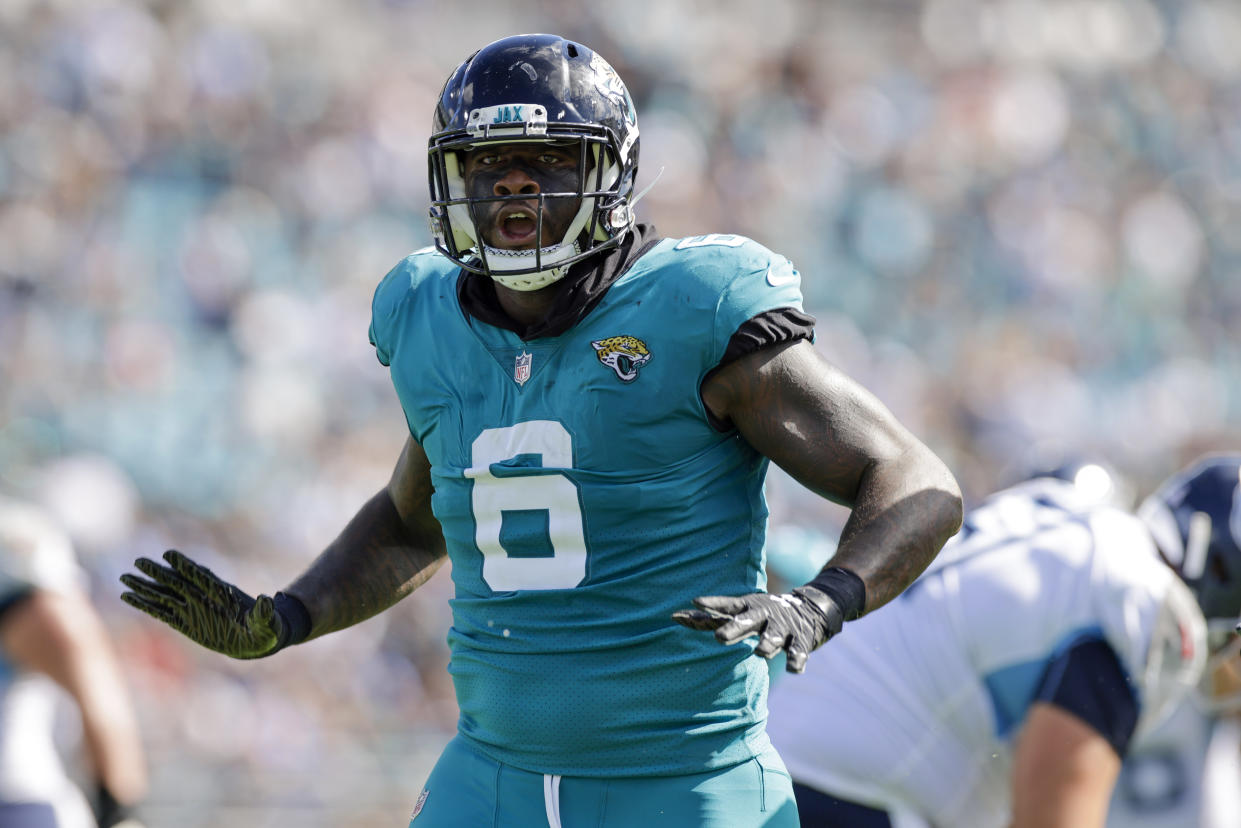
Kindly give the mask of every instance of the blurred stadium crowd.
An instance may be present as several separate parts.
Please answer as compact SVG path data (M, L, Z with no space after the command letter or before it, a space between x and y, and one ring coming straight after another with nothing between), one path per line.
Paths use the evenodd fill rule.
M132 673L153 764L152 825L286 825L398 825L455 720L444 645L449 587L444 574L386 616L263 663L237 664L194 648L119 603L116 576L134 557L177 545L244 587L287 582L386 480L405 436L399 405L366 337L373 286L406 252L428 244L425 142L441 82L470 50L515 31L552 31L583 40L610 60L636 96L643 139L639 189L658 179L638 212L668 236L742 232L791 257L802 272L822 351L869 387L950 463L971 500L1012 479L1041 448L1105 457L1144 489L1204 449L1236 446L1241 427L1241 5L1145 0L874 0L858 3L662 0L429 3L424 0L251 0L224 4L199 0L8 0L0 5L0 400L0 487L49 505L71 530ZM781 480L771 504L779 522L812 523L815 508Z

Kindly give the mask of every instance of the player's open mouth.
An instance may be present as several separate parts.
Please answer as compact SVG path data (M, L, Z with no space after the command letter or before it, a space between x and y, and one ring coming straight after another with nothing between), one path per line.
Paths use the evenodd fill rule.
M535 213L523 207L503 209L497 218L497 231L500 238L506 245L516 246L521 245L534 245L538 226Z

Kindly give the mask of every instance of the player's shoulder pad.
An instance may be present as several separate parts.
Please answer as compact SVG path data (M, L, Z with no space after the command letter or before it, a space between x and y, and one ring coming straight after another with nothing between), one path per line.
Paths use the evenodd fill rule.
M369 337L376 350L380 363L389 365L391 342L391 330L402 310L412 304L425 289L455 278L458 268L433 247L426 247L413 252L403 259L386 274L377 287L372 302L372 312Z
M660 279L683 293L691 306L714 308L716 334L725 344L743 322L763 312L779 308L804 309L800 274L787 258L744 236L728 234L710 234L663 242L654 252L662 257L656 264L670 271L671 279Z
M671 278L659 280L676 292L687 307L703 309L711 313L712 359L717 360L724 353L731 338L748 320L772 310L786 308L803 310L800 275L787 258L744 236L727 234L711 234L667 241L654 250L663 257L657 265L668 270Z
M1162 562L1149 532L1142 521L1126 510L1106 504L1097 504L1089 512L1089 524L1102 565L1113 579L1149 588L1155 591L1162 591L1167 583L1179 580L1171 569Z
M745 236L733 234L708 234L669 240L664 252L668 264L679 267L703 282L721 289L739 278L760 276L767 280L770 287L800 286L800 275L787 258Z
M420 286L439 279L451 278L459 269L432 246L414 251L397 263L383 278L376 289L372 309L378 315L381 310L389 313L415 293Z

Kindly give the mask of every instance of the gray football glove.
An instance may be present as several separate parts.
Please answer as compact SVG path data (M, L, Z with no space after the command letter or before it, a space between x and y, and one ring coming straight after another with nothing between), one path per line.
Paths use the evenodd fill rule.
M269 595L262 594L253 598L174 549L164 553L165 566L146 558L136 559L135 565L148 579L125 573L119 579L130 591L121 594L122 600L170 626L205 647L237 659L251 659L270 655L282 647L288 639L288 626Z
M786 670L797 673L803 672L808 654L840 631L844 620L842 611L830 597L814 587L802 586L784 594L757 593L743 596L703 596L692 600L697 609L674 612L672 618L686 627L698 630L714 630L716 639L729 646L753 634L760 637L754 653L768 659L784 649L787 653Z
M698 630L713 630L718 641L728 646L752 635L760 636L754 653L768 660L783 649L787 654L786 671L802 673L809 653L840 632L845 621L859 617L865 608L865 583L852 571L837 566L824 569L813 581L783 594L757 593L740 596L704 596L693 599L696 609L673 612L673 619L684 626Z

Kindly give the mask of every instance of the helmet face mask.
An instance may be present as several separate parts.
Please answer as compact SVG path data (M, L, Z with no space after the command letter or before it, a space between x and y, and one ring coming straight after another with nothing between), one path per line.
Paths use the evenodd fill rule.
M600 57L585 47L552 35L519 35L492 43L461 64L446 83L441 94L429 147L430 225L437 249L461 267L485 275L514 290L535 290L559 279L570 265L619 244L633 224L631 205L638 158L638 130L632 101L615 71ZM530 142L571 148L578 158L576 186L568 190L530 194L467 194L463 163L466 153L491 146ZM537 243L534 250L511 250L483 244L480 219L505 201L534 202ZM578 206L562 237L542 244L548 206L570 200Z
M571 224L581 212L582 198L577 194L583 191L584 143L573 146L548 142L526 143L515 142L502 145L488 144L462 153L465 187L471 219L483 242L485 249L552 245L565 237Z
M1235 714L1241 711L1241 640L1232 622L1221 619L1207 622L1207 646L1209 654L1195 697L1200 709L1213 714Z

